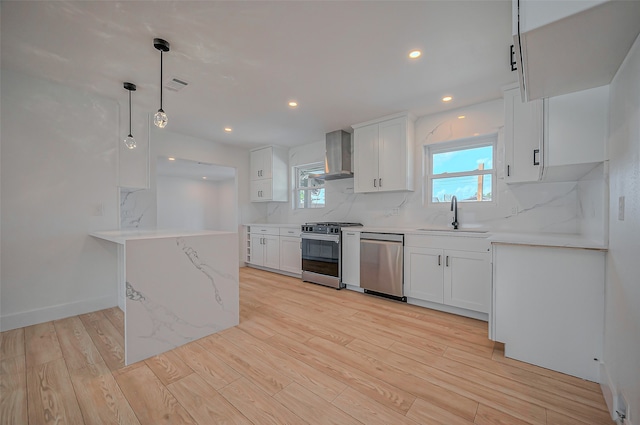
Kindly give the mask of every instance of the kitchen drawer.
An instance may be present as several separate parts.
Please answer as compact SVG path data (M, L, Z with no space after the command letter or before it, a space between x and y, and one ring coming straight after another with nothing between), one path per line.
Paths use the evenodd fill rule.
M279 236L280 232L280 228L278 227L264 226L259 226L253 225L249 227L249 233L254 234L259 234L270 235Z
M462 251L487 252L490 250L490 243L487 238L456 236L445 236L423 235L407 234L405 237L405 246L411 247L424 248L449 249Z
M279 232L280 236L300 237L301 233L301 228L300 226L296 227L298 228L284 227L279 228Z

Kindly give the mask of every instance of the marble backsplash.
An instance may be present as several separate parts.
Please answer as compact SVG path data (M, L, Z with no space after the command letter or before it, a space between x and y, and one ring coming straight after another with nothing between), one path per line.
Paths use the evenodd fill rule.
M142 229L155 228L157 223L156 205L156 195L154 191L147 189L140 189L120 188L120 229Z
M293 209L289 203L269 203L267 223L287 223L298 224L317 221L334 221L359 222L369 226L390 227L446 227L451 225L452 215L449 204L425 206L423 202L423 196L420 190L412 192L357 194L353 192L353 178L326 182L326 207L318 209ZM570 233L578 233L579 218L577 182L572 182L554 183L522 184L499 188L498 202L487 205L473 205L460 203L458 209L460 227L481 227L496 231Z

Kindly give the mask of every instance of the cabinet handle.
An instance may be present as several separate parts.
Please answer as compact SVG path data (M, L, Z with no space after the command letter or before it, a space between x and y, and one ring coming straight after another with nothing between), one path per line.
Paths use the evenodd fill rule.
M510 175L510 165L507 165L507 177L511 176Z
M447 254L446 259L446 267L449 267L449 257Z
M533 152L533 165L540 165L540 163L538 159L537 161L538 154L539 156L539 149L534 149Z
M438 266L441 266L441 255L438 255Z
M382 180L383 179L379 178L379 187L382 187Z
M350 236L355 236L355 233L353 233L347 232L346 234Z
M377 179L374 178L373 181L374 187L377 187L376 184Z

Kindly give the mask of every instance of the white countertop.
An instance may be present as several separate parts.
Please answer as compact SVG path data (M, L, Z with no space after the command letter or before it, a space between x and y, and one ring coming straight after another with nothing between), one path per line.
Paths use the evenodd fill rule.
M91 236L124 245L126 241L130 240L153 239L178 237L187 236L199 236L210 235L231 234L235 234L234 232L220 231L198 230L200 231L192 230L162 229L133 229L131 230L120 230L98 231L89 233Z
M489 239L492 243L501 244L540 246L575 248L599 250L608 250L607 244L602 241L590 239L578 234L530 233L500 233L496 232L490 234Z
M243 226L260 226L264 227L283 228L294 228L300 230L302 225L303 224L283 224L263 223L246 223L248 224L243 224Z
M420 229L412 228L390 227L378 227L365 226L361 227L344 227L340 229L343 231L352 231L379 233L387 233L420 235L443 236L465 237L484 238L490 237L491 233L484 231L478 231L481 229L462 229L454 230L450 228L438 228Z

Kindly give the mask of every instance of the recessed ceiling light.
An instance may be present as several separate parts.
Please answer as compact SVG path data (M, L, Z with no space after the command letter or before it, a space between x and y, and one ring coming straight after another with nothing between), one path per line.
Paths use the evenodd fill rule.
M412 59L416 59L420 57L422 53L421 52L420 50L414 50L409 53L409 57Z
M288 106L292 108L296 108L298 105L299 104L295 101L289 101L288 104Z
M204 176L201 178L205 180L208 178L205 176Z
M224 130L226 132L232 132L232 128L229 127L225 127Z
M465 115L462 115L458 116L458 119L464 119L465 117Z
M452 96L446 96L442 98L443 103L444 102L448 102L452 100L453 99Z
M480 134L476 132L477 133L473 133L473 136L477 136Z
M175 161L175 158L173 157L168 157L168 160L171 161Z

